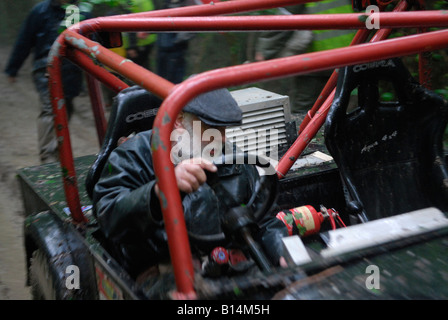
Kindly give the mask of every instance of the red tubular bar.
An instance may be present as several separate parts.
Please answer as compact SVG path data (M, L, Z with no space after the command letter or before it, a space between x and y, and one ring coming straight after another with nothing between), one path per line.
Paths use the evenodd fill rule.
M206 5L189 6L185 7L161 10L157 10L148 12L137 13L129 15L119 15L107 18L101 18L88 20L79 24L79 33L87 35L100 29L99 21L103 19L115 19L124 20L138 18L163 17L183 17L192 16L196 17L217 15L232 14L253 11L280 7L285 6L302 4L310 2L315 2L320 0L235 0L223 2L206 4Z
M167 96L174 85L167 80L155 74L125 58L103 47L96 42L88 39L69 29L62 34L66 44L78 49L93 58L114 70L116 72L131 80L135 83L146 88L158 96L164 98Z
M65 56L70 57L66 53L66 44L83 52L92 58L97 60L133 81L149 90L160 97L165 98L174 85L165 79L156 75L111 51L69 29L59 36L52 48L49 55L48 72L50 77L49 86L52 102L53 112L55 116L54 121L55 128L58 140L58 148L63 175L64 189L68 206L70 209L73 220L78 223L86 222L86 219L82 213L71 145L63 91L62 87L61 66L61 59ZM78 54L76 60L81 65L89 65Z
M97 65L87 56L83 52L67 49L67 57L73 62L85 70L89 70L89 74L86 75L89 91L93 90L93 94L90 94L92 109L94 116L99 144L103 142L107 127L107 121L105 117L104 110L102 103L102 93L98 82L93 79L94 78L99 80L115 92L117 93L129 86L121 80L108 72L103 68Z
M124 89L129 87L127 84L100 66L94 63L90 57L83 53L79 51L75 50L70 50L70 48L67 48L67 58L68 58L83 69L88 70L90 75L99 80L112 90L117 93Z
M308 112L301 124L300 124L298 132L300 134L309 123L318 110L319 110L324 102L326 102L328 96L333 92L337 82L338 71L334 70L319 96L312 107ZM365 30L358 30L350 45L350 46L362 43L366 40L369 34L369 30L363 29ZM374 42L386 39L390 33L392 29L382 29L377 31L370 41L370 42ZM401 12L407 10L409 6L406 0L401 0L393 10L395 12ZM324 106L324 111L326 108ZM292 161L291 165L294 163ZM319 130L320 126L319 127L317 130ZM323 110L319 111L322 112Z
M172 121L187 102L201 93L216 89L290 76L391 57L444 48L448 43L448 29L419 35L338 49L220 69L203 73L176 86L162 78L110 51L78 34L76 30L86 32L103 30L101 19L93 19L65 31L58 39L53 47L49 57L50 89L55 120L55 127L60 143L60 152L66 197L74 221L82 223L85 219L81 212L69 136L61 83L60 67L61 57L66 56L66 45L82 51L90 57L97 60L162 98L166 98L155 120L153 145L155 170L160 185L162 209L168 236L168 240L178 291L184 293L194 293L192 260L179 192L176 186L173 167L169 154L171 147L169 138L173 125ZM179 8L178 14L187 15L190 9L195 14L200 11L204 14L219 14L239 12L243 10L254 10L290 4L306 3L311 1L294 1L249 0L245 1L232 1L215 4L202 11L203 6ZM227 17L235 23L231 30L246 30L246 17ZM317 23L322 29L334 29L323 17L316 16L306 23ZM129 16L123 16L123 21L115 21L125 30L134 30L133 19ZM213 27L218 23L210 20L202 25L205 30L221 30L223 27ZM284 24L281 28L298 29L299 19ZM419 20L428 21L414 13L411 25L418 26ZM178 31L179 25L175 23L165 26L167 31ZM283 157L277 169L281 172L288 167ZM402 26L392 16L387 26ZM353 26L348 28L364 28L358 21L350 20ZM166 14L168 10L154 12L153 17ZM270 16L256 22L270 24ZM290 150L297 150L297 140ZM164 18L172 23L178 20ZM149 12L140 16L147 17ZM444 27L448 23L445 18ZM141 24L139 30L144 31ZM248 3L253 7L248 9ZM196 21L203 21L200 17ZM425 25L429 22L421 22Z
M303 132L304 128L308 125L316 113L327 99L327 97L331 94L335 87L337 82L338 74L336 70L332 72L332 73L329 79L316 100L313 106L307 113L305 117L299 127L299 136ZM362 43L366 40L370 32L369 30L358 30L352 41L350 45L351 46ZM290 165L292 166L294 162Z
M335 70L331 76L317 100L302 122L299 128L299 135L298 140L308 136L314 137L317 133L324 123L332 103L335 93L335 89L337 81L337 73ZM370 42L374 42L386 39L391 32L391 29L381 29L375 33L375 35L371 38ZM359 30L352 41L351 45L354 45L364 41L368 35L367 30ZM281 169L284 171L278 171L279 178L282 178L294 163L293 157L284 159L291 159L289 166L285 166ZM407 1L402 1L394 8L394 12L399 12L407 9L408 5ZM310 140L305 138L304 144L300 144L296 151L297 157L304 151ZM308 124L310 124L309 130L303 134L302 133ZM313 118L317 111L319 115L313 119Z
M301 124L299 130L299 137L295 140L302 142L296 144L296 149L292 152L288 154L289 150L288 151L281 160L285 164L277 168L277 173L279 178L283 178L294 163L300 155L305 149L312 137L314 137L325 121L335 95L335 89L337 81L337 73L335 70L331 76L320 95L321 100L317 100ZM371 43L386 39L390 33L392 29L382 29L375 34L370 41ZM367 36L364 30L360 30L357 35L361 37ZM356 44L356 37L355 37L351 45ZM287 161L287 160L289 160L289 165Z
M95 121L97 131L97 135L99 142L100 147L104 139L107 126L107 121L105 117L104 107L103 102L103 96L100 84L89 74L86 74L86 79L87 85L89 89L89 93L91 105L96 107L92 108L93 113Z
M333 92L316 114L308 125L304 129L298 138L285 154L279 162L277 169L277 173L280 178L284 176L301 153L305 148L311 139L316 133L325 121L325 118L331 105L332 97L334 97L334 89ZM423 46L420 50L407 52L405 50L412 48L408 43L398 43L397 46L395 55L383 56L383 50L375 52L378 54L377 59L371 59L370 61L410 54L428 51L437 50L429 44L427 48ZM354 48L370 45L374 46L379 45L392 43L393 39L391 40L386 40L373 43L355 46ZM347 65L357 64L355 61L359 58L353 55L353 63L348 63ZM380 36L385 36L386 31L382 31ZM423 35L434 34L431 32ZM447 32L447 30L443 30L440 32ZM358 62L363 64L364 61ZM359 50L354 50L353 53ZM407 36L402 38L408 38ZM401 37L396 39L402 39ZM362 52L358 53L362 55Z
M203 17L165 17L143 18L129 18L121 20L115 20L111 17L106 17L95 19L95 26L103 31L153 31L157 32L170 31L184 31L188 32L201 31L252 31L275 30L291 30L310 29L315 30L338 29L366 29L365 21L368 16L362 13L349 13L345 14L295 15L245 16ZM416 27L447 27L447 14L443 11L421 11L419 12L384 12L379 14L381 28Z
M419 82L428 89L432 91L432 74L431 70L432 68L431 63L431 59L432 53L430 52L423 52L419 54ZM423 33L427 31L426 28L423 28L418 30Z
M63 38L59 37L53 45L49 55L48 71L49 73L49 89L53 111L55 115L54 122L59 148L59 153L64 190L67 204L71 212L71 216L76 223L88 222L82 211L77 187L76 174L74 166L69 132L68 127L68 121L62 85L61 61L66 49Z

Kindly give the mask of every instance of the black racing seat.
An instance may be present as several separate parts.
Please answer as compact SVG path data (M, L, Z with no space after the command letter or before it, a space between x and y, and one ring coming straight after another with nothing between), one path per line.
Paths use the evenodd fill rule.
M400 59L390 59L348 67L340 70L335 97L325 124L325 139L327 147L339 169L344 188L348 213L363 222L432 206L444 211L448 210L448 172L446 158L443 149L443 135L448 119L448 102L438 95L427 89L414 80ZM378 85L381 80L393 86L398 102L381 102ZM351 112L347 111L352 90L358 88L358 106Z
M133 133L149 130L151 129L158 109L163 101L139 86L133 86L120 92L114 99L108 123L106 134L100 150L96 158L87 175L85 183L87 193L90 198L92 198L93 189L100 176L106 162L110 154L117 146L118 140L122 137L126 137Z

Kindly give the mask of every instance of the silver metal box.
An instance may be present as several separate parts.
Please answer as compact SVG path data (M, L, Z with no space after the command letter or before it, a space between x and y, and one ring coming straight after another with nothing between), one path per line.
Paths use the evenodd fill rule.
M229 141L236 143L237 146L244 151L271 156L288 143L287 123L291 121L290 103L288 96L278 94L254 87L232 91L232 95L242 110L243 114L243 118L242 125L226 128L226 135Z

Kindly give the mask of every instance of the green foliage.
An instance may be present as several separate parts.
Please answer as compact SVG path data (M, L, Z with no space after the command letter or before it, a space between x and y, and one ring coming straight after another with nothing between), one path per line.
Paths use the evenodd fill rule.
M277 10L278 9L267 9L258 11L252 12L245 13L248 15L277 15L279 14Z
M104 4L114 7L122 5L129 5L129 0L81 0L80 2L90 3L92 5L102 5Z
M393 93L391 92L386 92L381 94L381 100L384 101L393 101L395 97Z
M433 5L433 9L438 10L443 10L448 9L448 2L445 0L437 0Z
M438 93L440 95L445 99L448 100L448 87L444 87L446 88L439 89L435 89L434 92Z
M113 8L116 12L125 13L127 10L132 4L132 0L79 0L78 5L80 9L90 7L90 10L84 10L89 12L94 11L98 11L99 9L99 15L103 15L101 10L105 10L107 11Z

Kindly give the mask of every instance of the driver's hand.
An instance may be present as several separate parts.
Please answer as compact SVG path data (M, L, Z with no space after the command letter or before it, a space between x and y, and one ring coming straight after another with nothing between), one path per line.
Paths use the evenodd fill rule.
M288 265L285 258L283 256L281 257L280 257L279 261L279 265L283 268L289 267L288 266Z
M187 193L191 193L195 191L206 181L206 177L205 170L212 172L217 172L217 167L213 163L205 159L199 158L194 158L181 161L175 168L175 173L177 185L180 191ZM159 194L159 188L156 183L155 188L156 194Z
M181 161L175 168L175 173L177 185L180 191L187 193L195 192L206 180L206 174L204 170L212 172L217 172L217 167L213 163L205 159L199 158L194 158Z

